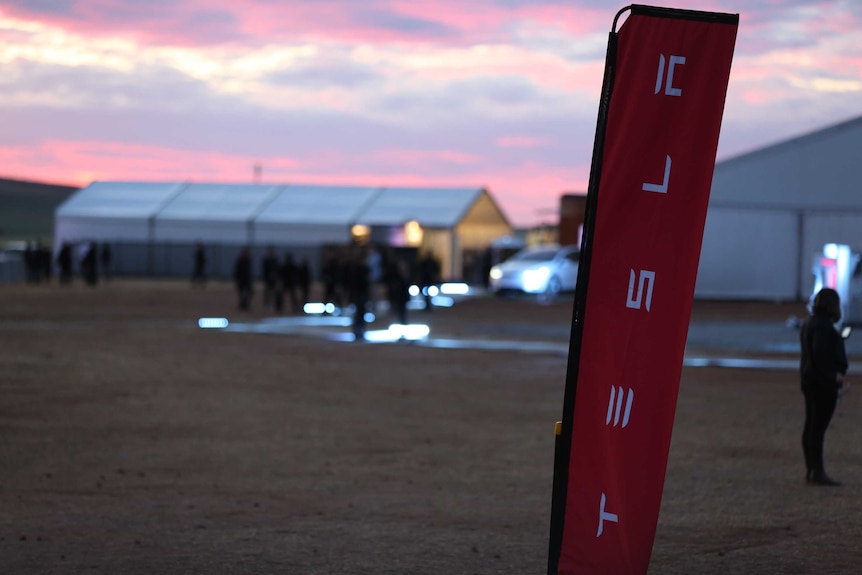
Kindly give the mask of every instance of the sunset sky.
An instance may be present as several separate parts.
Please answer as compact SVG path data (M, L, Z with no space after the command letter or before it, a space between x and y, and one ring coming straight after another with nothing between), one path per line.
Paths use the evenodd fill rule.
M254 164L261 164L263 183L330 183L372 185L488 187L516 226L555 220L560 193L586 189L607 37L614 15L625 3L583 0L0 0L0 176L81 185L100 179L230 182L252 182ZM740 25L718 153L719 160L862 115L862 2L855 0L678 0L665 6L740 13Z

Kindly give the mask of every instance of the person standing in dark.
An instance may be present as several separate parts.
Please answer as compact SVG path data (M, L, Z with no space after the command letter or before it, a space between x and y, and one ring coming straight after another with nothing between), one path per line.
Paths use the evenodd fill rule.
M45 245L40 242L38 245L38 259L40 267L40 273L47 283L50 283L52 278L52 254L50 249Z
M33 283L39 284L42 280L46 278L44 258L46 251L41 242L35 242L27 244L27 249L30 253L29 263L27 263L29 280Z
M24 248L24 273L27 279L27 283L31 284L34 283L39 283L36 271L37 267L36 250L33 249L33 245L31 242L27 242L27 244Z
M425 311L432 311L432 297L430 292L430 288L439 282L440 272L440 267L439 263L431 251L427 251L420 259L418 263L419 267L419 281L421 289L425 299Z
M814 299L810 317L802 324L800 332L801 353L800 370L801 387L805 400L805 419L802 437L802 444L807 469L806 482L812 485L837 486L841 484L824 473L823 450L825 434L834 412L839 394L844 384L844 376L849 368L843 339L833 326L841 319L840 297L834 289L824 288L817 293Z
M204 288L206 281L206 256L203 244L197 241L193 258L193 271L191 279L192 286L199 285Z
M341 275L340 264L338 257L334 251L328 251L325 258L322 270L322 278L324 289L323 303L331 303L340 308L343 304L339 287L339 279Z
M96 258L97 260L98 244L92 241L86 249L86 252L81 261L81 270L82 276L86 284L95 287L98 282L98 276Z
M406 264L401 260L395 257L391 257L388 261L386 275L387 297L391 307L397 318L399 324L403 325L407 325L407 304L410 298L409 289L409 276Z
M367 308L370 295L370 286L369 269L366 260L361 253L355 253L347 265L348 277L348 289L350 302L354 307L354 312L352 326L352 330L356 340L363 340L366 328L365 316L368 310Z
M263 304L265 308L275 305L277 284L279 284L280 275L278 258L274 247L270 246L267 251L262 261L261 272L264 289Z
M292 253L288 252L284 255L283 262L281 266L281 272L283 288L287 293L290 303L292 313L298 313L300 310L297 293L297 267L294 261Z
M384 264L383 257L378 249L371 245L367 250L366 261L369 271L369 307L373 313L376 309L376 302L378 298L378 287L384 286Z
M100 264L103 278L106 282L110 279L111 273L112 253L110 245L107 243L103 243L101 248L100 259Z
M249 309L253 291L253 284L252 261L251 252L249 248L245 246L240 252L235 262L234 271L233 275L239 298L239 308L244 311Z
M64 242L61 247L58 253L57 259L60 275L60 285L69 285L72 281L72 252L71 247L68 243Z
M299 288L301 305L304 306L309 300L309 296L311 280L311 271L308 258L303 258L297 269L297 283Z

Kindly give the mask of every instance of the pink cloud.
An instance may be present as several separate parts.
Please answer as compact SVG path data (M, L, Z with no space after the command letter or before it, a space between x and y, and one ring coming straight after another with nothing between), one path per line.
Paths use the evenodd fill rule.
M255 163L263 166L262 179L264 183L294 183L390 186L447 187L487 186L515 225L531 225L543 213L556 209L560 195L569 190L585 189L588 175L583 169L555 167L534 162L524 162L497 168L487 164L479 165L475 157L455 151L376 151L367 155L367 168L337 170L338 152L320 155L311 163L280 157L255 157L200 151L181 150L165 147L127 144L103 141L47 141L36 147L0 147L0 165L4 166L4 176L31 179L38 173L38 180L82 186L94 180L187 181L210 182L251 182ZM432 169L433 175L422 174L422 167L428 161L456 163L468 169L457 174ZM404 163L399 168L384 172L374 163L382 158Z
M474 1L466 3L462 0L438 0L434 2L416 2L412 0L398 0L392 3L392 8L401 13L425 19L437 21L472 37L487 35L489 30L501 31L514 22L530 21L558 27L574 35L592 32L604 22L609 27L608 15L613 16L609 10L595 10L573 6L566 6L537 2L516 8L506 8L487 1Z
M250 181L253 167L258 158L204 151L179 150L174 148L103 141L81 141L49 140L35 147L0 147L0 161L6 175L31 179L37 174L40 180L63 182L73 185L84 185L94 180L103 179L154 181L167 180ZM266 163L272 167L285 170L297 165L289 158L269 158Z
M857 79L862 78L862 56L858 55L848 55L844 56L837 56L833 63L832 69L847 76L855 76Z
M827 37L834 35L852 34L858 32L859 28L859 21L857 16L852 9L844 9L831 5L822 5L819 11L820 17L808 18L799 22L801 28L807 32L811 37Z
M452 150L390 149L384 149L371 152L367 155L367 159L377 163L394 163L407 168L419 169L430 164L468 165L477 163L478 158L474 155Z
M360 3L347 0L316 0L284 2L249 0L239 3L229 0L178 0L167 7L144 8L141 4L114 0L78 0L64 10L41 10L25 4L3 6L2 14L58 26L68 31L93 36L127 36L146 44L166 44L180 46L240 43L256 45L278 41L287 42L328 40L351 43L408 43L457 45L468 43L509 40L515 23L525 20L554 25L572 34L585 33L603 21L609 25L610 12L571 7L537 4L514 8L500 6L489 0L466 3L456 0L440 0L433 2L415 2L404 0L371 0Z
M770 92L765 90L750 89L742 91L741 98L748 104L754 106L762 106L768 104L774 99Z
M589 169L573 167L555 144L564 140L558 131L530 127L547 125L549 108L561 103L553 117L575 124L584 109L592 120L604 67L603 57L567 49L568 38L575 44L584 33L606 33L618 6L593 8L528 1L398 0L292 0L284 3L271 0L179 0L149 4L131 0L72 0L61 2L6 1L0 12L52 24L85 36L128 36L142 43L199 46L227 42L243 48L266 44L330 41L347 44L380 44L383 64L344 62L347 72L361 67L363 91L334 89L311 97L319 107L317 119L299 123L296 133L281 128L295 125L272 110L262 110L250 102L222 116L228 126L239 126L245 116L251 125L279 126L283 137L314 140L313 146L290 148L304 157L252 156L245 149L284 150L261 142L274 130L261 130L261 141L252 142L226 128L209 130L212 117L197 115L197 91L185 96L186 84L175 78L163 89L189 98L188 127L181 137L185 146L205 148L197 151L176 149L175 130L105 129L96 121L83 127L78 110L65 116L54 109L36 134L22 130L32 141L44 134L53 139L40 144L0 147L0 165L9 176L85 184L94 179L252 181L252 165L262 163L264 181L382 185L455 186L487 185L516 222L533 221L538 210L553 209L561 192L585 189ZM783 114L783 107L834 108L804 81L814 76L850 80L862 77L862 60L854 46L857 19L848 13L835 21L835 4L811 3L822 15L805 24L787 1L751 8L740 0L683 0L680 7L723 10L722 3L744 8L739 43L749 42L757 56L748 58L738 45L727 109L759 123ZM358 111L355 125L370 132L360 147L355 144L360 129L324 129L338 121L327 113L379 98L388 105L385 131ZM458 101L444 127L431 137L411 132L411 122L428 111L436 100ZM87 92L87 75L71 69L70 90ZM284 84L309 89L318 86L302 74L284 77ZM325 71L316 60L307 64L322 79L343 69L335 65ZM428 68L397 60L401 53L427 58ZM338 65L344 52L323 46L320 59L332 56ZM462 127L468 143L458 142L458 134L440 135L452 126ZM479 138L475 120L484 126L489 118L502 118L498 125L484 128ZM118 144L113 139L140 139L156 145ZM66 12L39 10L38 6L72 5ZM35 102L31 108L32 118L46 118ZM378 79L387 90L370 96ZM519 159L530 156L547 160L547 164ZM28 32L10 32L23 42ZM580 154L578 162L588 164L589 154ZM572 140L593 139L591 131ZM233 151L211 152L219 144ZM796 33L801 31L805 45L800 47ZM462 144L469 152L447 149ZM23 92L28 88L15 81L15 89ZM129 118L139 112L129 105ZM17 136L7 130L6 142ZM48 91L65 84L52 82ZM791 113L786 122L799 119Z

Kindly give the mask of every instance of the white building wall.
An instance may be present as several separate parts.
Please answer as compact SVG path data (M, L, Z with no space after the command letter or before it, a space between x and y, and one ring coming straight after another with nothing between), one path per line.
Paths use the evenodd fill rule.
M695 296L702 298L791 300L807 299L813 286L811 267L815 255L821 253L823 244L831 242L846 243L862 249L862 180L858 176L858 167L862 158L862 117L735 158L717 163L714 175L698 279Z
M750 299L791 300L796 298L797 287L798 217L795 212L775 210L749 210L742 208L722 208L712 207L708 210L695 293L695 297L714 299Z

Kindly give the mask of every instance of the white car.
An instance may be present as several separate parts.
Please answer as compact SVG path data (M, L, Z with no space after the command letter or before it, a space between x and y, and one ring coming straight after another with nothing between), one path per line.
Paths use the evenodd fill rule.
M577 281L580 251L576 246L561 246L554 244L524 248L505 261L492 267L489 274L489 286L494 293L505 291L517 291L533 294L555 295L565 291L574 291Z

